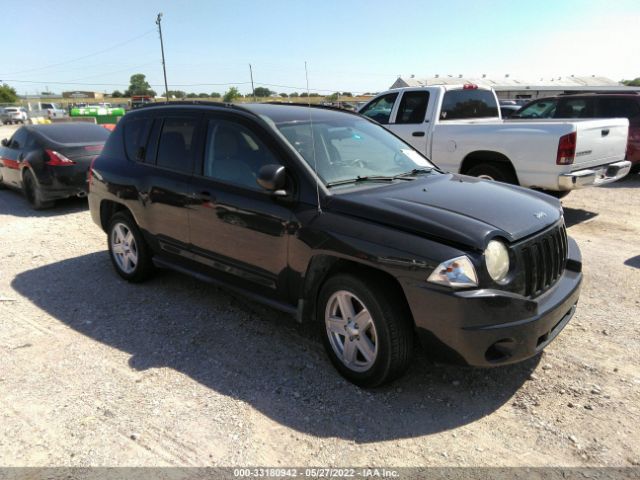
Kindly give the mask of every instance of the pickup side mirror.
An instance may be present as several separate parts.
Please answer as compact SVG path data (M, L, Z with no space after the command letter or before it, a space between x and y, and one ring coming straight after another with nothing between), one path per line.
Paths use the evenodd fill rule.
M3 145L1 146L8 147L9 145L9 140L5 138L6 139L3 139L1 143Z
M284 189L286 182L286 170L284 166L275 164L270 164L261 167L258 173L257 183L263 188L271 192L277 196L285 196L288 194Z

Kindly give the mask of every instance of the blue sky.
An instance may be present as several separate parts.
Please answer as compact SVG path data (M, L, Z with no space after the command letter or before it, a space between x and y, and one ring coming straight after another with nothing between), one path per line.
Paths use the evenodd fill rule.
M144 73L157 92L164 92L158 35L155 30L156 13L162 12L169 88L197 92L223 92L235 84L243 93L250 92L248 63L253 64L255 86L264 85L278 92L302 91L305 86L304 62L308 61L310 88L317 91L379 91L388 88L398 75L430 76L451 74L538 77L568 75L603 75L615 79L640 77L640 0L448 0L406 0L402 1L322 0L145 1L131 0L3 0L3 44L0 62L0 80L14 86L21 93L41 92L47 85L54 93L69 89L107 91L126 88L132 73Z

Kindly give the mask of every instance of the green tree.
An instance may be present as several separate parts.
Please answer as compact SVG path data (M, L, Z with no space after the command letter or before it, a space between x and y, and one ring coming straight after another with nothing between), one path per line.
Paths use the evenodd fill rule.
M198 96L200 98L209 98L209 94L207 93L199 93Z
M345 97L353 97L353 94L350 92L342 92L342 94L341 95Z
M241 98L242 96L236 87L230 87L225 93L223 97L223 101L227 103L231 103L232 102L238 98Z
M339 99L340 93L338 92L336 92L326 97L326 100L329 101L333 102Z
M185 98L186 94L184 91L178 90L170 90L167 92L162 94L163 97L167 97L167 93L169 98L173 98L180 99Z
M262 87L258 87L254 89L253 94L254 96L259 97L269 97L273 92L268 89L269 88Z
M111 95L112 98L122 98L124 96L122 92L118 90L114 90Z
M5 83L0 86L0 102L5 103L13 103L17 101L18 97L15 89L7 84Z
M632 80L622 80L622 83L627 86L640 86L640 77L638 77Z
M193 93L188 93L186 96L186 98L197 98L198 96L197 94L192 92Z
M307 92L304 92L300 93L299 97L304 98L308 97L309 95L308 96Z
M212 92L210 95L211 98L220 98L221 96L221 94L217 92Z
M299 97L299 96L298 92L294 92L290 94L289 93L289 98L295 98Z
M313 92L314 93L310 93L309 96L310 97L319 97L321 96L317 93Z
M279 96L283 98L288 98L288 94L286 93L280 93Z
M125 92L125 96L129 97L133 95L143 95L156 96L156 92L152 90L150 84L146 80L146 75L139 73L131 76L130 79L130 84L129 88Z

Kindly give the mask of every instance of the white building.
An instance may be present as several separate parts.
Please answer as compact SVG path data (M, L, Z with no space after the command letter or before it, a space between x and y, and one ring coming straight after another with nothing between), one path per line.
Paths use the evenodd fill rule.
M469 83L494 88L500 99L534 99L540 97L552 96L565 93L592 92L602 91L613 92L638 91L639 87L628 87L608 78L600 76L561 76L549 78L542 77L530 79L507 75L500 77L483 75L476 77L457 75L437 75L425 78L417 78L413 75L406 77L398 77L390 88L412 87L432 85L462 84Z

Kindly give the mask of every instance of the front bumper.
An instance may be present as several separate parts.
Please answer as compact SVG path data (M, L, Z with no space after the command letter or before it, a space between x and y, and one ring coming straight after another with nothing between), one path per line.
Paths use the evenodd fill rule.
M440 360L480 367L487 367L518 362L536 355L554 339L572 318L578 301L582 280L580 251L575 241L569 238L569 255L566 269L556 284L543 294L535 298L529 298L510 292L486 289L458 291L435 290L429 285L415 285L405 289L420 340L427 351Z
M631 161L624 160L609 164L585 169L563 174L559 176L558 180L559 190L565 191L588 186L597 186L613 182L622 178L628 174L631 168Z

